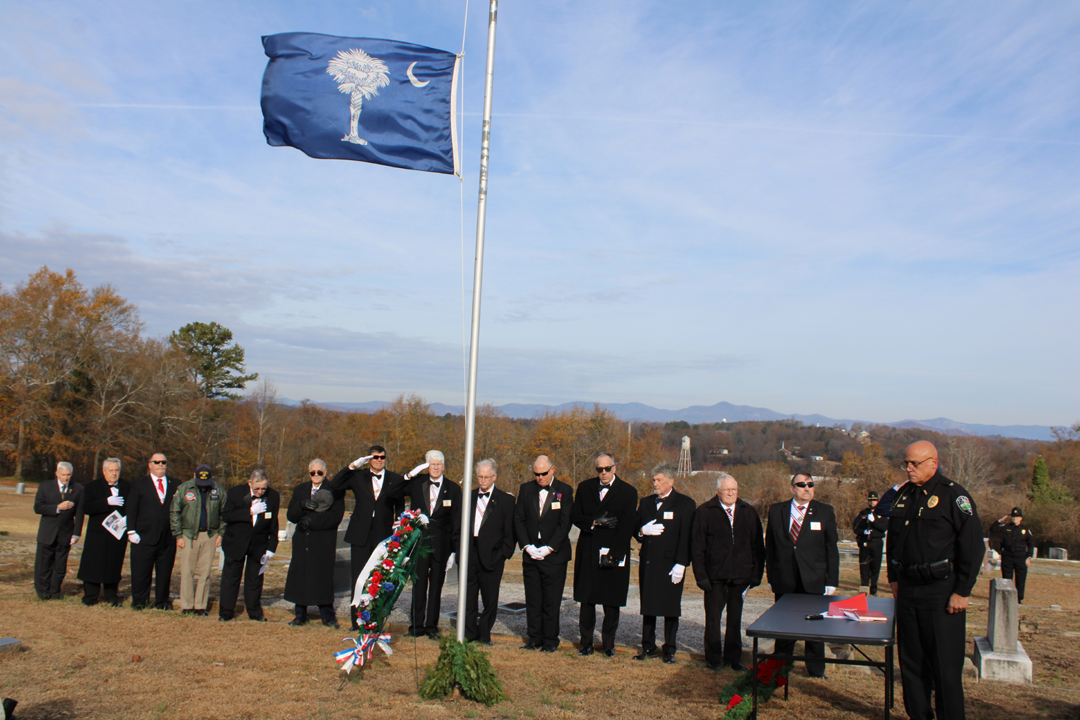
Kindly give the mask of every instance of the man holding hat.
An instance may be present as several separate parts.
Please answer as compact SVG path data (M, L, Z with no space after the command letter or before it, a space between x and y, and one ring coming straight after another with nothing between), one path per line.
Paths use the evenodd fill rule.
M879 499L878 494L872 490L867 497L868 506L855 517L853 528L859 551L860 579L860 591L876 596L883 549L883 542L888 523L888 516L875 513L874 509Z
M226 499L225 488L213 480L212 469L209 465L202 464L197 467L194 478L180 485L173 498L170 514L171 530L180 551L181 571L181 609L183 614L208 615L207 607L211 573L216 549L221 546L225 525L220 516Z
M1017 592L1018 602L1022 605L1026 582L1027 568L1030 564L1035 548L1035 543L1031 531L1022 525L1023 515L1021 508L1015 506L1009 515L1004 516L993 523L990 528L990 536L1000 548L1002 578L1013 579Z

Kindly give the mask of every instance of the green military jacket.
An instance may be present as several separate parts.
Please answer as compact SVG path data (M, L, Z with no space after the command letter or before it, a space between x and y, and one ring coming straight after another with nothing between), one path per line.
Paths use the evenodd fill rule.
M194 478L181 484L174 495L170 511L171 531L175 538L194 538L198 532L201 509L201 494ZM215 481L210 488L207 499L207 533L211 538L224 534L226 524L220 517L226 498L226 489Z

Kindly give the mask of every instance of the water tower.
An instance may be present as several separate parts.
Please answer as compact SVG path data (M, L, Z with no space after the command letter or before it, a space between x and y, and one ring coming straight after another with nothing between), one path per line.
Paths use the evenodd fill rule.
M680 452L677 471L677 476L687 476L691 474L692 470L691 466L690 443L690 438L687 436L683 436L682 439Z

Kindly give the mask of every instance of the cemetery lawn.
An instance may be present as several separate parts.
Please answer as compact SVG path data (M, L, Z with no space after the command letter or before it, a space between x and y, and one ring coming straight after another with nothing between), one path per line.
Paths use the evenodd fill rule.
M701 657L680 652L674 665L631 660L638 648L618 647L616 657L577 657L577 648L566 643L554 654L518 650L521 638L496 635L493 647L486 649L510 699L489 709L463 698L421 702L416 689L439 652L433 640L405 638L401 626L392 627L394 656L375 655L375 662L343 683L332 657L349 633L312 624L297 629L286 625L292 612L270 608L266 624L240 618L229 623L218 623L213 606L210 617L181 616L178 611L133 611L128 607L85 607L80 603L81 587L74 577L79 555L73 551L64 600L38 601L32 590L35 518L32 514L32 495L16 496L8 490L0 496L0 562L0 637L18 637L22 650L0 656L0 696L18 699L17 718L161 719L402 718L719 718L718 692L736 673L707 671ZM1080 718L1080 571L1077 564L1041 562L1029 576L1026 605L1021 608L1021 641L1034 662L1034 685L965 681L968 716L977 720L1004 720L1019 717ZM808 679L801 664L794 670L789 701L780 693L760 708L762 719L794 717L856 719L882 717L883 679L856 669L829 665L827 681ZM969 613L968 655L972 653L971 637L986 634L988 574L979 579ZM271 598L283 591L284 571L271 569L265 594ZM858 577L846 565L840 593L857 593ZM895 717L905 718L898 677ZM624 614L622 622L638 627L640 618ZM700 595L688 592L686 602L699 602ZM129 595L126 575L120 593Z

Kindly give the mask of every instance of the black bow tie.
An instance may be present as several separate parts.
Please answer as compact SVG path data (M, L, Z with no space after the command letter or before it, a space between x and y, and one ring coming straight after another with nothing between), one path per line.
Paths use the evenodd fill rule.
M606 483L608 484L601 483L601 489L610 489L612 484L613 483Z
M430 483L432 487L439 488L441 484L441 481L431 481L431 483Z
M490 491L486 492L481 492L479 493L479 497L489 497L490 495Z

